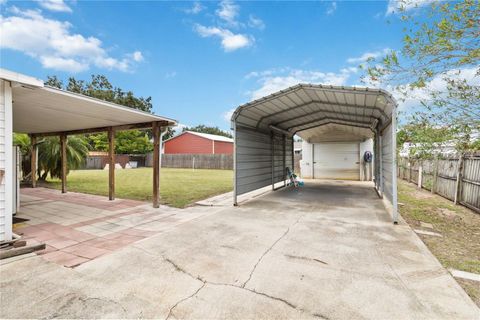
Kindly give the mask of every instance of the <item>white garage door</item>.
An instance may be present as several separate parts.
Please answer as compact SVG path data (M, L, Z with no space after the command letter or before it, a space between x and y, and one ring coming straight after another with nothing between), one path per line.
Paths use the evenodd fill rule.
M313 145L314 151L314 178L323 179L334 179L359 180L360 178L359 143L317 143Z

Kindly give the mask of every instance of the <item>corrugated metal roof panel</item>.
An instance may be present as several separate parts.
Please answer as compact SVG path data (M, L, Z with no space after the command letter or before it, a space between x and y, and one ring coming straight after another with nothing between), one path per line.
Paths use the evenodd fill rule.
M352 124L358 123L364 126L368 122L372 130L378 123L385 124L389 122L395 102L389 94L381 90L365 88L328 86L305 84L300 84L240 106L235 112L232 119L237 121L238 123L256 127L265 131L269 131L269 126L274 125L283 130L288 130L293 134L299 129L298 125L303 123L323 125L327 121L347 121ZM309 129L299 134L303 137L307 137L313 131ZM299 128L304 129L308 125L304 125ZM240 116L245 115L248 119Z

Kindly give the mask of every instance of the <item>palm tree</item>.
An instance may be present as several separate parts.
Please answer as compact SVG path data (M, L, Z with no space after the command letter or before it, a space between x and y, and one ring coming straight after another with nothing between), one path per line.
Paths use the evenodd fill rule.
M38 169L37 173L41 180L45 180L49 173L52 178L61 178L61 158L60 141L59 137L47 137L37 143L38 149ZM69 136L67 139L67 170L80 168L84 164L88 151L87 142L83 136ZM20 146L20 148L22 155L22 170L26 178L30 172L30 159L31 141L27 134L14 134L14 145Z
M40 180L45 180L49 174L51 178L61 178L61 156L60 141L59 137L48 137L43 140L38 142L38 175ZM74 170L80 168L84 163L88 153L87 143L84 137L76 136L69 136L67 139L67 175L70 170Z
M29 135L25 134L14 133L13 140L13 144L20 147L20 151L22 155L22 171L23 177L22 179L26 180L31 171L30 160L30 153L31 145Z

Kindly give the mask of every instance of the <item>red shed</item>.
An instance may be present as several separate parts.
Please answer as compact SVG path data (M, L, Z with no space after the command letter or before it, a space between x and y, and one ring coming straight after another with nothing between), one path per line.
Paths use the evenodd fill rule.
M186 131L178 135L169 139L164 142L164 153L167 154L233 154L233 139L222 136L188 131Z

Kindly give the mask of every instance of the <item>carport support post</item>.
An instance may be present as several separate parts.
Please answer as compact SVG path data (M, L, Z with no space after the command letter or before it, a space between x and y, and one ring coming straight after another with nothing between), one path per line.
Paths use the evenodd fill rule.
M292 165L291 172L294 173L295 171L295 160L294 143L294 138L292 135L291 151ZM287 177L287 181L289 178L290 177Z
M397 136L396 138L397 132L397 115L396 106L393 107L392 114L392 137L391 135L392 143L392 194L393 216L393 223L398 225L398 212L397 177L396 171L397 165Z
M286 186L286 175L287 177L286 170L286 137L287 136L283 135L283 173L283 178L284 186Z
M67 138L66 134L62 134L61 136L60 134L61 157L61 177L62 189L62 193L66 193L67 191L66 179L67 175Z
M383 187L383 159L382 152L383 154L382 138L382 134L381 131L378 138L379 144L379 191L382 197L383 197L384 190Z
M274 133L272 130L270 134L271 150L271 178L272 190L274 190L274 180L275 182L274 173L275 156L274 141Z
M109 200L114 200L115 198L115 132L113 128L114 127L109 127L108 132L109 154Z
M153 205L154 208L159 208L160 199L160 183L159 185L160 179L160 128L158 122L153 122L152 127L154 143L153 142L154 147L153 154Z
M233 153L233 166L234 170L233 185L234 183L233 190L233 205L236 206L238 205L237 200L237 141L236 126L236 122L234 121L232 125L233 129L234 148Z
M36 136L32 135L30 135L31 147L31 172L32 188L36 188L36 181L37 163L37 140Z

